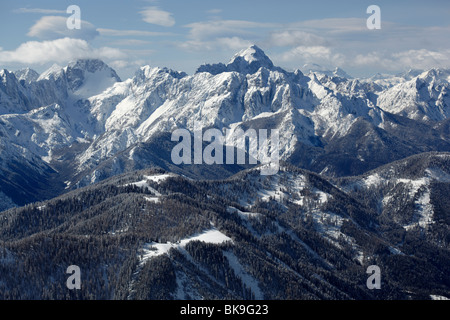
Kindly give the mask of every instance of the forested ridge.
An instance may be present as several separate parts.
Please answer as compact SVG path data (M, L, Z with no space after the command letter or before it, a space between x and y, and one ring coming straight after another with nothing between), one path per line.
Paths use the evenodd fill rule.
M314 173L283 163L278 174L273 176L261 176L257 168L246 170L224 180L197 181L156 169L147 169L117 176L94 185L70 192L49 201L34 203L0 213L0 299L429 299L431 295L450 297L449 204L446 195L450 189L446 176L450 172L449 159L435 154L425 154L372 171L359 177L326 179ZM378 265L381 270L382 287L378 290L369 290L366 285L368 265ZM81 269L81 290L68 289L66 268L75 264ZM218 242L186 240L212 229L231 240ZM432 208L432 223L422 223L420 200L428 191ZM416 182L438 169L441 175L427 180L421 185ZM172 246L165 253L152 255L159 245ZM390 174L389 179L368 183L374 176L381 177Z

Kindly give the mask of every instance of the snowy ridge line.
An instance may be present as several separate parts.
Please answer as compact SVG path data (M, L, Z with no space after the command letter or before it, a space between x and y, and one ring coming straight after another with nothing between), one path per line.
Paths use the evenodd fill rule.
M139 181L125 184L124 187L131 185L133 185L140 188L145 188L147 189L155 195L155 197L151 197L149 198L145 197L145 199L149 201L153 201L157 202L157 200L162 194L160 193L155 189L150 186L149 187L148 181L153 181L157 183L159 183L171 177L175 177L175 175L171 173L169 174L163 174L147 175L143 175L144 179ZM155 199L156 196L156 201Z
M159 243L153 242L145 244L141 249L143 254L138 253L139 262L137 269L133 275L133 279L129 286L130 293L128 297L130 298L134 290L133 289L135 282L145 263L150 259L154 257L166 254L172 249L178 250L185 258L196 266L202 271L213 281L219 284L215 278L210 275L208 271L194 261L190 254L185 250L185 246L192 241L201 241L206 243L219 244L227 242L233 242L233 240L221 232L217 229L213 227L213 228L191 236L174 243L169 242L165 243ZM177 272L177 285L176 296L180 299L184 299L186 292L182 283L187 280L184 272ZM191 294L198 295L198 292L188 292Z
M203 232L181 240L175 243L167 242L169 243L159 243L153 242L145 244L143 248L142 247L143 252L141 260L141 264L147 260L153 257L168 253L170 249L174 248L175 249L184 248L189 242L194 241L201 241L206 243L217 244L221 244L229 241L232 243L234 241L216 228L212 228Z
M402 183L408 188L409 196L412 200L416 195L420 195L418 199L414 201L416 206L412 220L409 224L404 225L403 228L408 231L416 226L419 226L423 228L433 223L434 223L433 216L433 207L430 201L430 185L431 181L435 180L444 182L448 182L448 174L442 173L435 170L425 169L426 176L425 177L413 180L414 179L397 178L399 179L386 179L382 177L377 173L369 176L362 181L365 187L377 186L386 181L394 182L395 184ZM386 195L381 201L382 206L387 206L392 199L392 195Z

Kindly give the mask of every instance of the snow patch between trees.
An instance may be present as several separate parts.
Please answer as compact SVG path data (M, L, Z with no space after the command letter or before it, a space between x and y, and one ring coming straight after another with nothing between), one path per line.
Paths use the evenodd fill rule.
M218 230L214 228L213 229L207 230L202 233L183 239L175 243L167 242L169 243L161 243L153 242L145 244L143 248L143 254L141 259L141 263L145 263L145 261L153 257L168 253L170 249L174 248L175 249L184 248L189 242L194 241L202 241L206 243L217 244L221 244L228 241L232 241L233 240Z

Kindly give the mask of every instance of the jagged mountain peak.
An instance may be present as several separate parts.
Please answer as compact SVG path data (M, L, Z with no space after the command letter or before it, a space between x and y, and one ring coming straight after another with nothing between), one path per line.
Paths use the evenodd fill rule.
M11 77L14 76L15 76L14 73L6 69L0 69L0 77L3 78L3 81L7 81L5 80Z
M68 67L86 70L86 71L93 72L104 69L109 67L102 60L98 59L79 59L74 61L69 62Z
M196 73L203 72L208 72L215 75L224 72L236 72L244 74L252 74L258 71L262 67L270 70L274 69L274 65L270 58L266 55L262 49L255 45L253 45L243 50L242 50L234 55L227 64L222 63L212 64L205 64L201 66L197 69Z
M432 68L430 69L422 72L417 75L417 79L422 79L428 81L436 80L449 82L450 80L450 69Z
M114 70L101 60L97 59L78 59L78 60L70 62L66 68L64 68L67 74L74 73L79 74L81 70L81 72L97 73L101 72L105 73L105 75L115 79L115 81L121 82L120 78Z
M413 78L418 76L424 72L424 70L416 69L409 69L409 70L398 74L397 76L400 77L404 78L406 80L410 80Z
M65 75L72 74L83 74L87 72L91 73L106 72L106 74L115 79L115 81L121 82L120 78L114 70L101 60L97 59L79 59L69 62L67 66L63 67L55 63L49 68L40 75L37 81L46 79L48 80L52 78L55 79Z
M345 78L348 79L352 79L353 77L351 76L345 71L341 68L340 67L336 67L334 71L333 70L333 74L339 77Z
M63 73L63 67L55 63L52 66L40 74L40 75L37 80L37 81L44 80L48 80L52 78L54 79L56 78Z
M117 82L121 82L120 78L114 70L101 60L97 59L79 59L74 61L69 62L67 66L63 67L57 64L55 64L45 71L38 77L37 81L47 80L48 81L57 87L59 91L66 91L71 93L75 99L82 99L99 94L112 85Z
M255 62L257 61L265 63L265 64L273 66L273 64L269 57L266 55L262 49L255 45L254 45L242 50L234 55L228 64L231 64L238 60L242 59L249 63Z
M148 65L145 66L141 67L135 72L135 76L134 79L142 80L146 80L151 77L158 74L167 74L173 77L174 78L180 79L188 75L184 72L181 72L177 71L164 67L152 67Z
M20 81L22 80L28 83L35 81L39 78L39 73L34 70L30 68L25 68L15 71L14 73L18 81Z
M73 73L78 74L81 72L85 74L86 72L94 74L97 73L101 73L105 76L113 79L118 82L122 82L120 78L115 71L115 70L110 67L104 62L98 59L79 59L69 63L65 70L67 74Z
M432 68L408 80L397 84L381 93L378 98L378 105L386 111L396 114L400 114L412 119L430 121L439 121L447 119L450 115L450 111L449 107L450 103L448 92L450 77L450 73L448 69Z
M408 86L415 86L418 82L419 84L424 82L431 83L435 82L438 83L450 83L450 69L440 68L435 67L427 70L412 69L396 76L401 77L405 80L398 85L402 86L402 84Z
M268 56L264 52L264 51L255 45L253 45L246 49L245 49L234 55L227 65L227 68L234 71L245 73L252 73L256 72L259 68L263 67L267 69L272 69L274 66L272 62Z

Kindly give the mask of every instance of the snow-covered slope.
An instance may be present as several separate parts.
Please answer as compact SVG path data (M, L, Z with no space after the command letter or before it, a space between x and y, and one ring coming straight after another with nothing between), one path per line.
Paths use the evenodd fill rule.
M33 103L29 93L27 91L19 82L14 74L3 68L0 72L0 114L17 113L21 113L25 112L33 107Z
M142 67L133 78L117 84L101 93L88 99L91 107L92 122L96 124L96 132L102 135L78 159L80 168L87 168L140 141L146 141L153 135L160 132L169 132L176 128L186 128L193 131L195 122L203 128L213 127L220 130L241 128L268 129L277 129L280 133L280 154L282 159L287 159L294 151L298 144L316 146L321 136L343 136L358 117L363 117L379 125L382 121L382 111L373 105L373 97L367 92L370 90L356 80L348 80L341 78L332 78L322 75L320 79L305 76L298 70L291 73L276 67L259 47L253 46L236 54L228 64L205 65L200 67L195 74L191 76L163 68Z
M379 94L378 103L381 108L389 112L406 116L412 119L437 121L447 119L450 114L450 70L432 69L422 73L408 81L396 85Z
M14 73L18 81L23 81L26 83L30 83L36 81L39 77L39 73L38 73L34 70L29 68L26 68L15 71Z
M443 195L441 190L450 184L450 153L425 153L400 160L376 169L356 178L345 178L340 181L343 191L348 192L359 198L364 194L365 201L369 200L373 206L384 219L392 221L406 230L417 228L427 230L442 217L436 216L436 211L442 206L438 203Z
M194 123L205 129L213 127L219 130L256 129L278 130L280 139L280 158L311 169L333 175L338 175L346 172L357 173L392 160L391 156L371 162L370 153L374 143L388 150L393 143L402 147L402 151L394 160L421 151L449 151L450 147L446 134L440 136L432 131L429 136L439 140L427 146L416 146L421 143L404 139L409 136L410 124L405 125L387 112L395 113L412 118L439 120L448 118L448 71L434 69L416 76L413 71L402 76L405 81L393 86L380 85L373 81L350 78L343 70L337 69L332 72L313 71L305 75L299 70L289 72L273 65L269 57L256 45L236 53L227 64L222 63L200 66L195 74L190 75L165 68L145 66L138 70L133 78L122 81L113 70L100 60L88 59L75 61L64 67L54 65L38 77L30 68L11 73L6 70L0 70L0 140L21 152L21 148L50 165L63 176L67 185L74 186L83 179L83 185L135 167L136 154L142 154L143 145L166 133L170 134L175 128L185 128L194 131ZM376 139L363 139L364 154L355 151L354 158L364 164L348 170L337 170L320 159L321 155L338 152L342 156L348 154L348 150L338 150L338 146L353 144L374 132L378 132ZM114 162L108 174L104 169L106 162L117 161L117 157L126 159L124 163ZM8 154L2 154L2 161L8 162Z

